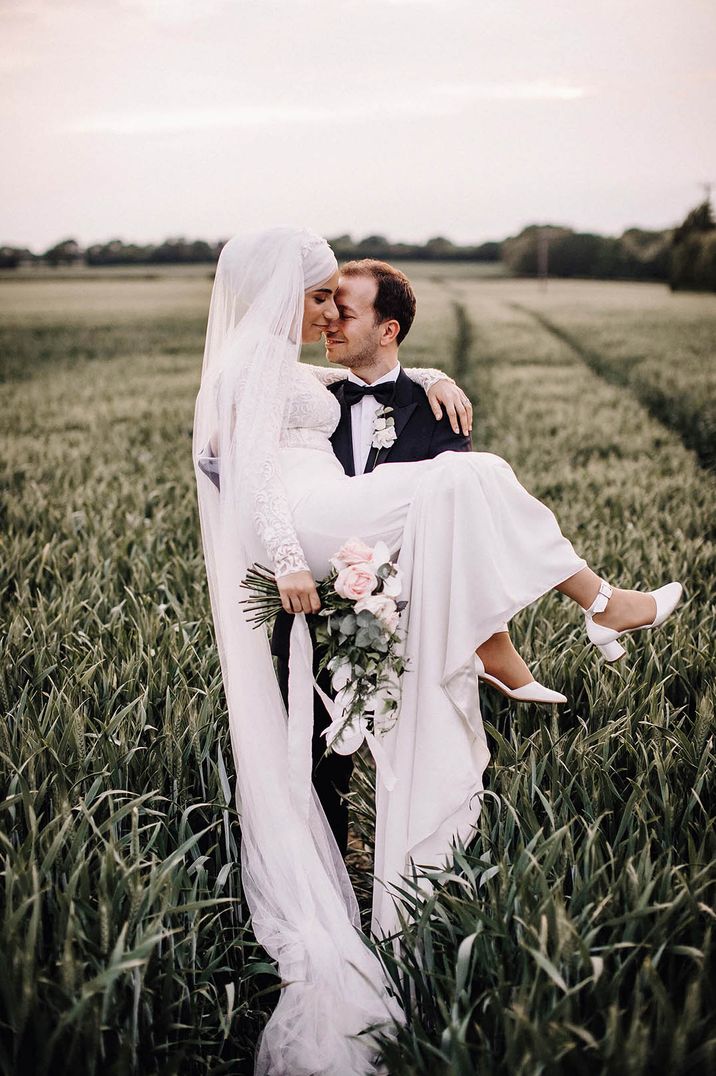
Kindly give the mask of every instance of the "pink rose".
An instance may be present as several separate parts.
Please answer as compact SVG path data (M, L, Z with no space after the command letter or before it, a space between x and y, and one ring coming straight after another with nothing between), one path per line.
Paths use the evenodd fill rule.
M330 561L338 571L347 567L359 564L364 564L371 561L374 552L372 548L357 538L351 538L340 549Z
M366 610L373 614L387 630L390 634L398 628L399 614L394 600L390 597L383 594L371 594L356 603L355 609L356 613Z
M339 595L352 601L357 601L372 593L377 585L377 577L369 564L359 563L344 568L338 574L334 584L335 590Z

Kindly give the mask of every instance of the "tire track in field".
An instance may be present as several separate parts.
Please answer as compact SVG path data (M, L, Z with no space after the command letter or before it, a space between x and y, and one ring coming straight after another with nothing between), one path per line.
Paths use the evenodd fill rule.
M653 417L667 429L676 433L686 448L694 452L700 466L709 471L716 471L716 448L710 438L705 437L692 410L681 405L681 401L653 384L629 375L629 365L621 366L611 363L600 353L586 346L577 338L541 313L519 303L511 302L506 304L512 309L528 316L541 327L565 345L599 377L615 386L628 389Z
M468 375L469 367L469 361L473 337L473 329L464 304L453 300L453 311L456 323L453 350L453 368L457 380L464 378Z
M453 315L455 320L453 341L452 368L452 373L455 380L470 398L473 405L473 428L477 425L480 415L483 395L478 384L479 377L476 364L472 362L472 349L474 338L473 326L464 303L458 300L452 300Z
M469 396L473 405L473 448L485 435L487 405L493 393L493 388L490 368L486 363L477 363L472 350L476 341L474 325L469 315L466 304L458 299L453 299L452 306L455 323L452 352L452 373L456 381Z

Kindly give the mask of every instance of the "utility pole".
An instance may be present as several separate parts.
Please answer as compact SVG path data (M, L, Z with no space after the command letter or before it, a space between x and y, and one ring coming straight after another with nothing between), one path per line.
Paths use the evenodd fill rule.
M538 277L540 281L541 290L546 290L548 281L549 269L549 234L543 229L541 229L538 236L537 243L537 265Z

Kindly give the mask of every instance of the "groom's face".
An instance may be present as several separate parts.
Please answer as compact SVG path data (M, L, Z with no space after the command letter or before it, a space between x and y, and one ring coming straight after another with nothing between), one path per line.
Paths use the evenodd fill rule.
M339 285L334 297L339 317L330 322L325 332L326 356L330 362L354 369L366 369L378 363L382 357L380 347L381 325L376 323L374 304L377 291L377 281L371 276L358 275L339 278Z

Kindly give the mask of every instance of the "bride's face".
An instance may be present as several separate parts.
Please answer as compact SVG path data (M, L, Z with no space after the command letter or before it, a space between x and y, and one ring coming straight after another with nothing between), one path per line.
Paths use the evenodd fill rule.
M326 281L305 293L304 302L304 311L302 327L302 343L314 343L319 342L330 321L339 317L334 297L338 284L339 274L337 269L334 274Z

